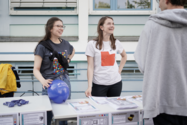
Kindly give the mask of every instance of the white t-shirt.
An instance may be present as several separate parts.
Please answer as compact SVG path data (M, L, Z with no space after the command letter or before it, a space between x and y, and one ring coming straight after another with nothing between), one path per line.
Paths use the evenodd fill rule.
M120 81L121 81L121 76L118 71L119 69L119 68L116 62L116 56L117 52L121 54L123 51L123 47L119 40L116 40L115 44L116 46L116 50L113 50L111 47L111 43L110 41L106 42L103 42L103 45L101 50L97 49L96 46L96 41L92 40L88 42L85 54L94 58L94 68L93 79L93 83L101 85L111 85L116 83ZM99 46L98 47L99 49Z

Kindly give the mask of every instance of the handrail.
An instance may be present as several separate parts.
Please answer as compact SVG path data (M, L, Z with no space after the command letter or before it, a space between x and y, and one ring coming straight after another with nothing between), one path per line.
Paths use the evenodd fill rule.
M13 70L20 71L33 71L33 69L15 69ZM140 70L137 68L123 68L123 70ZM86 69L73 69L69 68L66 70L88 70Z
M0 52L0 54L34 54L34 52ZM75 52L75 54L85 54L85 52ZM126 54L134 54L134 52L126 52Z
M30 91L15 91L17 92L13 92L16 93L34 93ZM85 91L71 91L71 93L85 93ZM121 91L124 92L143 92L139 90L135 90L137 91ZM42 91L33 91L37 93L42 93Z
M15 80L18 82L40 82L37 80ZM122 79L122 81L143 81L143 79ZM87 82L89 80L69 80L72 82Z
M34 52L0 52L0 55L15 54L34 54ZM15 80L18 82L32 82L32 84L34 87L34 82L40 82L37 80L33 79L33 78L32 76L32 80ZM137 79L122 79L122 81L143 81L143 79L139 79L141 78ZM33 71L33 69L15 69L13 70L20 71ZM73 80L70 79L71 82L87 82L87 80L75 80L71 79ZM136 71L134 70L140 70L137 68L123 68L123 70L132 70ZM33 93L34 96L34 93L30 91L31 92L25 91L17 91L14 93ZM66 70L75 70L73 71L82 70L88 70L86 69L73 69L69 68ZM71 91L71 93L84 93L84 91ZM143 92L138 90L137 90L135 91L121 91L124 92ZM85 52L75 52L75 54L85 54ZM134 54L134 52L126 52L126 54ZM36 91L34 92L40 93L42 93L42 91ZM29 75L33 76L33 74L28 74L29 77ZM33 92L34 90L34 89L32 86ZM27 74L24 74L25 77ZM76 73L79 74L81 73ZM140 72L139 74L141 74ZM22 76L21 74L20 76Z
M19 76L33 76L35 74L31 73L26 73L22 74L18 73ZM144 75L141 73L135 73L137 74L133 73L120 73L123 75L133 75L131 74L136 75L142 75L140 76ZM71 74L74 75L80 75L80 73L69 73L71 76Z

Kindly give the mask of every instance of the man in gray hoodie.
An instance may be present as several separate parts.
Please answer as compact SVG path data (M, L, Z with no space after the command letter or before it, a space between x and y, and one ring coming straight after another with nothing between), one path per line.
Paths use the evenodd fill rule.
M140 37L136 51L134 56L140 70L144 74L143 87L143 100L144 114L144 118L153 118L154 124L157 125L187 125L187 11L183 7L187 0L158 0L162 12L155 15L151 15L149 19L146 23L142 33Z

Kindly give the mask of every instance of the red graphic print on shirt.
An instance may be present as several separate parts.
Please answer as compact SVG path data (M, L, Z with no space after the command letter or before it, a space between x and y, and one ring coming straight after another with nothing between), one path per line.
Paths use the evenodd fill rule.
M106 52L101 52L101 66L113 66L115 62L115 53L111 54L110 55L108 51L104 51Z

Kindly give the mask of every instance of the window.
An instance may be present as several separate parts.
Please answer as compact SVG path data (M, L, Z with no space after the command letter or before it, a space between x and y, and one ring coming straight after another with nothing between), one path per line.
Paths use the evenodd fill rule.
M123 69L121 73L121 75L122 79L129 80L139 80L143 78L143 74L141 73L140 72L138 66L135 61L127 61L124 68ZM118 62L118 64L119 66L120 62Z
M66 15L77 14L77 0L10 0L9 9L10 7L10 14L13 15Z
M25 10L29 11L27 10L32 11L46 11L44 10L51 11L66 11L73 10L76 8L72 7L14 7L14 10L19 11L27 11Z
M151 0L117 0L117 9L141 9L142 10L147 9L151 9Z
M113 15L111 14L118 15L125 15L123 14L130 15L137 15L135 14L146 15L155 14L157 11L157 2L154 0L89 0L91 1L90 5L91 7L90 11L90 15L104 15L102 14L109 15Z
M18 66L18 70L19 68L18 73L21 74L32 74L33 72L33 66Z
M111 4L111 0L95 0L95 9L111 9L111 5L109 4Z
M69 74L69 76L70 78L75 80L75 78L76 80L79 74L80 76L79 70L75 70L77 69L77 64L73 62L71 62L67 70Z
M69 76L77 76L75 75L75 71L74 68L75 70L74 66L69 66L68 69Z
M152 8L152 0L94 0L94 10L133 10L137 9L142 10L151 10Z

